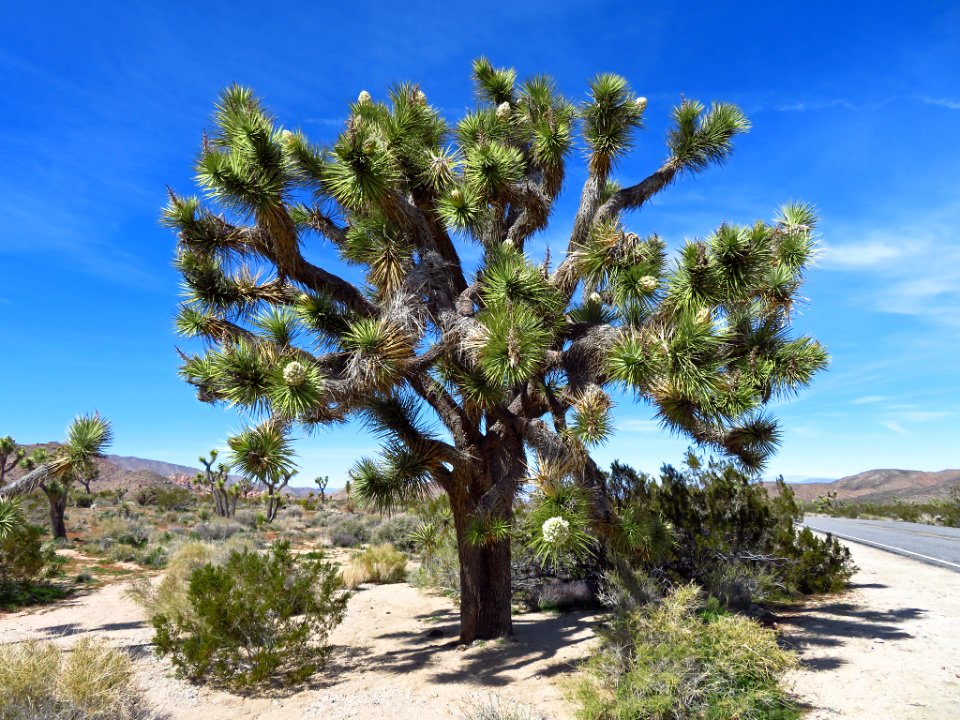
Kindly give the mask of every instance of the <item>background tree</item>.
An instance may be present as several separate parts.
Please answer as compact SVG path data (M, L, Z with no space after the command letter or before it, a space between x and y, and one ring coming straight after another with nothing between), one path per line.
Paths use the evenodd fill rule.
M50 507L51 530L54 538L66 539L65 512L72 484L80 477L90 477L95 469L94 460L103 456L103 451L112 442L113 434L110 422L96 413L76 417L69 427L65 442L51 455L41 448L22 461L28 472L18 480L0 491L7 499L39 489L47 496Z
M12 437L8 436L0 438L0 487L5 486L7 473L14 468L24 459L26 453L24 449L18 446Z
M230 464L249 479L257 483L264 493L267 522L272 522L282 505L282 497L280 493L295 473L294 454L292 444L282 424L269 420L255 427L246 429L237 435L228 439L228 443L233 453Z
M548 485L575 484L587 501L570 504L578 532L551 532L551 544L610 536L623 520L605 499L601 473L588 451L612 432L610 388L619 386L652 405L664 427L758 468L779 439L776 423L760 411L769 398L804 386L827 361L824 349L811 338L790 339L790 316L814 246L815 215L807 205L787 205L771 224L723 225L708 238L687 243L672 263L658 235L639 236L624 227L624 213L637 210L676 180L725 161L749 122L734 105L684 100L673 109L665 161L640 183L620 187L611 174L633 145L647 106L618 75L600 74L590 82L587 99L574 106L542 75L518 84L515 72L479 59L473 66L479 105L451 128L417 85L397 85L381 103L364 90L350 107L345 129L331 146L313 146L302 132L282 128L248 89L235 86L223 92L197 162L197 178L211 204L173 193L162 218L179 233L177 260L187 293L176 321L181 334L211 341L206 351L185 358L181 372L203 401L229 403L286 428L297 422L308 429L359 415L385 438L382 458L362 460L352 471L354 496L379 509L389 508L438 485L449 497L460 551L462 642L511 633L510 527L514 502L529 477L528 451L538 458L533 474ZM524 254L526 243L548 225L578 134L587 155L587 173L568 240L557 265ZM333 261L318 267L302 250L314 238L329 242L345 263L363 269L365 285L348 282ZM463 250L479 262L473 274L464 268Z
M228 485L230 468L226 463L220 463L214 468L219 452L216 448L209 451L209 458L202 456L197 458L204 467L204 471L196 475L197 482L209 488L213 500L215 513L221 517L233 517L239 493L235 491Z
M318 488L321 504L325 504L325 490L328 485L329 481L329 476L318 476L313 479Z

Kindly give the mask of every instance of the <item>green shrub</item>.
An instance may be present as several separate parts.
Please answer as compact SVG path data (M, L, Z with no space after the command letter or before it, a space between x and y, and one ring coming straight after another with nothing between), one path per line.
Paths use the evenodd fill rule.
M330 534L331 544L337 547L356 547L371 540L371 526L373 522L372 518L350 514L338 516L327 528Z
M67 652L52 644L33 641L0 646L0 720L140 720L154 715L145 707L141 693L134 683L132 663L127 655L88 636L80 640Z
M364 583L385 584L403 582L406 578L406 558L390 544L369 547L351 558L344 569L342 575L347 588L354 589Z
M87 493L76 493L71 498L75 507L80 508L90 508L94 503L96 499L95 495Z
M385 519L373 529L370 539L373 544L391 544L398 549L405 552L413 552L417 549L413 535L420 523L420 519L412 515L406 514L399 514Z
M661 601L617 615L602 633L600 651L587 663L586 672L571 692L579 706L576 717L586 720L618 720L622 718L643 718L647 720L678 720L688 718L711 720L768 720L800 717L780 684L782 675L796 664L795 656L779 647L774 633L748 618L723 613L715 607L706 613L699 612L700 591L693 585L678 587Z
M336 567L321 560L296 557L290 553L288 542L276 543L269 555L249 551L231 552L222 565L206 563L191 571L185 607L175 615L159 614L152 618L158 654L168 655L180 672L193 679L209 679L224 686L243 688L274 682L289 684L303 681L323 664L328 650L326 639L329 633L343 618L348 598Z
M852 561L849 549L833 537L822 539L816 536L810 529L805 527L797 535L795 543L791 548L792 561L786 568L787 580L800 592L809 594L839 592L844 589L848 580L857 569Z
M44 530L40 526L32 525L19 526L0 540L0 586L11 584L25 583L37 580L43 575L48 565L52 561L53 551L43 543Z
M732 463L710 460L704 463L691 454L684 472L667 466L663 469L659 483L653 483L621 464L615 464L620 476L636 476L637 487L630 489L630 483L621 483L621 493L644 512L658 516L669 525L673 542L662 558L634 560L634 565L642 570L664 569L674 579L693 580L732 607L748 607L751 603L791 594L830 591L841 589L855 570L847 550L834 541L830 545L798 527L802 511L789 487L781 479L776 497L768 497L766 489Z
M460 595L460 571L458 551L454 539L450 537L445 539L429 551L421 554L419 567L410 575L410 583L416 587L435 590L445 595L456 598Z

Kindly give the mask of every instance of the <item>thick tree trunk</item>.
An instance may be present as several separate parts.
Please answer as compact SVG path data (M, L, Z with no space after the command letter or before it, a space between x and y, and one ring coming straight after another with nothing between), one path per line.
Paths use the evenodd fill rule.
M459 542L460 576L460 641L465 645L477 640L495 639L512 635L511 599L512 595L511 570L511 549L509 539L474 547L468 542Z
M48 493L47 495L49 502L49 512L51 523L51 530L52 534L55 539L67 539L65 524L65 514L67 497L66 493Z

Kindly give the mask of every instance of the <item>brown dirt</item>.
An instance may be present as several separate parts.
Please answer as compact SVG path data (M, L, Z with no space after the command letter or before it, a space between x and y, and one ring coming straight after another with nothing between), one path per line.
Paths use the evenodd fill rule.
M173 678L170 666L154 656L143 612L125 593L129 583L119 582L50 607L0 617L0 643L39 637L69 646L85 633L94 633L111 644L126 649L135 659L138 677L152 706L172 720L219 720L239 718L266 720L376 718L387 713L392 720L422 720L459 717L471 703L497 698L520 703L530 711L559 720L573 717L563 699L562 682L589 651L596 618L580 612L562 615L532 614L515 617L515 639L463 649L458 647L456 610L448 599L424 594L406 584L363 587L352 597L345 620L330 637L335 648L328 671L315 678L314 686L283 697L247 698L195 686Z
M172 720L228 720L243 718L267 720L374 718L389 716L391 720L427 720L459 717L470 704L496 697L521 703L531 714L563 720L573 717L563 698L563 684L592 646L597 617L582 613L522 615L515 618L516 639L465 649L458 648L456 611L449 599L425 594L405 584L361 588L351 599L345 620L331 636L334 651L328 671L316 677L313 686L285 696L251 698L198 687L174 678L169 663L155 658L143 612L126 594L128 581L116 581L49 607L0 616L0 643L37 638L68 645L90 632L133 655L139 680L152 706ZM808 720L938 720L960 716L960 574L853 544L854 559L861 568L849 593L782 612L777 620L785 640L799 651L803 666L788 678L797 696L811 708Z

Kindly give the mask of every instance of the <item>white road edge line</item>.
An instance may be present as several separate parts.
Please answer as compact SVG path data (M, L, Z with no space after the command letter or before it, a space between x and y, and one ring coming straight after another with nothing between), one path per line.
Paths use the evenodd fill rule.
M859 538L849 535L843 535L839 533L820 529L807 525L811 529L822 533L835 535L835 536L861 543L895 551L920 558L947 565L960 570L960 565L952 562L929 556L893 546L886 545L876 541Z

